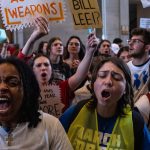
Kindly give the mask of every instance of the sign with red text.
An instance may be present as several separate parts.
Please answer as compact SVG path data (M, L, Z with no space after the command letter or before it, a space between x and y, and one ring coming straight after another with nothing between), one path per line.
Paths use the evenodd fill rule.
M68 2L70 6L71 11L74 23L74 25L75 29L79 29L92 28L102 28L101 14L100 13L98 4L97 0L68 0Z
M35 17L42 16L44 16L49 21L64 21L65 17L64 16L64 4L63 0L23 0L0 0L0 7L3 19L3 22L6 28L7 29L12 30L21 29L28 26L33 25L33 21Z

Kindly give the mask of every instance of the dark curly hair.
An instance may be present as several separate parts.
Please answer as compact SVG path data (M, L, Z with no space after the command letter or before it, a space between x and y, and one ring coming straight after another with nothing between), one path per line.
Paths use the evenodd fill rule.
M127 65L120 59L116 57L108 57L104 59L97 64L94 69L92 75L91 85L92 101L91 99L88 105L87 104L88 108L92 109L96 108L97 104L97 100L96 96L94 92L94 83L97 77L97 74L99 70L105 63L110 62L112 63L122 70L124 74L126 81L126 89L125 87L126 93L122 95L122 96L118 102L117 110L117 114L122 115L126 114L125 113L123 110L124 107L128 104L130 105L133 110L133 90L131 84L131 74L129 69Z
M35 127L36 127L40 121L41 119L39 118L40 114L38 111L39 109L39 104L38 99L40 95L40 91L38 83L34 74L32 70L26 63L21 60L18 59L14 57L8 57L5 59L0 59L0 64L10 64L14 66L18 71L20 76L21 82L22 80L23 91L24 95L23 96L23 101L19 113L18 111L19 117L18 123L29 122L28 128Z

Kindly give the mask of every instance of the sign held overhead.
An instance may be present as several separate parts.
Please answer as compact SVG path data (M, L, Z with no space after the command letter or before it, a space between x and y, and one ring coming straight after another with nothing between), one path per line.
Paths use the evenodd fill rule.
M48 19L46 20L53 21L62 21L65 19L64 14L64 7L63 0L23 0L0 0L0 7L2 14L4 24L6 28L6 29L13 30L20 29L24 27L32 25L33 23L34 18L39 16L41 15Z
M68 2L70 6L71 11L74 23L74 28L77 29L83 29L92 27L93 28L102 28L101 14L100 13L98 4L97 0L68 0Z

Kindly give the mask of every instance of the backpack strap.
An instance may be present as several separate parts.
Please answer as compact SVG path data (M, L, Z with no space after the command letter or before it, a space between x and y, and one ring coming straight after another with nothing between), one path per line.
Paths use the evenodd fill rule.
M150 93L149 92L145 95L148 97L148 98L150 104ZM149 115L149 120L148 118L147 128L150 124L150 113Z
M75 107L74 111L70 120L69 121L69 125L68 126L70 127L71 124L74 120L82 108L89 100L83 100L79 102L78 102ZM69 129L69 128L68 128L67 133Z
M132 116L133 120L133 124L134 134L134 148L135 150L139 149L137 150L142 150L142 143L143 145L142 141L144 134L143 136L144 121L143 117L141 115L137 110L133 110Z

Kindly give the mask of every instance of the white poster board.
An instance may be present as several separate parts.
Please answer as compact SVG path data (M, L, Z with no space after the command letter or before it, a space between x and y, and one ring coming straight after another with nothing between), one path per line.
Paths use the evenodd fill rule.
M44 16L49 21L64 21L65 17L64 16L64 12L65 8L63 0L0 0L0 7L2 15L4 26L5 24L6 29L12 30L21 29L24 27L30 26L33 25L33 21L35 17L42 16Z
M145 28L148 29L149 28L150 30L150 18L140 18L140 26L141 28Z

